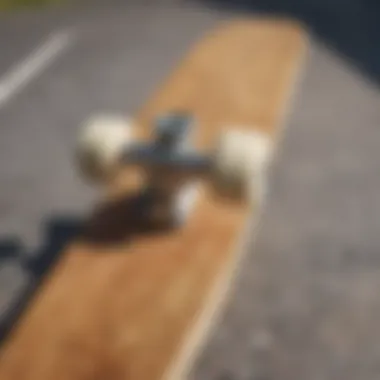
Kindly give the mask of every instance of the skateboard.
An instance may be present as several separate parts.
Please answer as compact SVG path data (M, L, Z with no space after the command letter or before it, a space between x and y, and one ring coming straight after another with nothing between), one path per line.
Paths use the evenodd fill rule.
M92 379L175 380L188 378L192 366L226 301L239 260L252 242L252 235L266 197L268 175L306 50L306 38L302 28L290 20L272 19L236 19L219 26L198 42L135 117L130 119L114 115L98 115L81 126L75 153L76 166L81 177L100 188L101 198L82 235L69 245L3 346L0 361L0 379L5 380Z

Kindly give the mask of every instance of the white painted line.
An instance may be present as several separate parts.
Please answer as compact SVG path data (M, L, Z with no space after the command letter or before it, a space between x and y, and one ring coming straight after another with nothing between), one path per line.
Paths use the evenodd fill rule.
M73 40L74 36L73 31L62 31L55 33L44 43L39 47L28 57L17 65L2 77L0 79L0 108L5 105L8 101L18 93L36 77L61 54L69 47Z

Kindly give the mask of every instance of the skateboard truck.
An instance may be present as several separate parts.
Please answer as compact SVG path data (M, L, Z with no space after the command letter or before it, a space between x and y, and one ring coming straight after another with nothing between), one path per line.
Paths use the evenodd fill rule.
M132 144L124 150L121 159L122 165L136 165L143 169L146 173L147 184L144 193L147 197L148 212L149 216L168 224L175 225L182 224L186 219L195 197L194 181L209 172L212 165L211 157L199 154L192 148L191 135L195 125L194 120L190 115L182 113L170 113L158 118L155 123L154 136L150 143L136 143Z
M137 165L147 170L151 170L155 173L169 174L173 177L191 179L189 178L200 176L208 172L212 166L212 156L202 155L196 152L191 143L190 137L194 126L194 121L189 115L181 114L171 114L157 119L154 138L151 143L143 144L133 144L125 149L122 156L122 163L126 165ZM160 175L159 183L164 182Z
M133 140L131 131L132 127L130 123L117 117L99 117L86 124L79 139L77 152L78 166L83 176L92 181L103 182L112 177L119 167L138 166L145 171L147 181L145 191L151 200L150 205L154 205L153 209L161 209L166 216L176 214L178 204L177 199L189 190L198 179L210 182L215 193L232 199L254 201L260 200L265 189L266 169L271 153L271 141L268 136L252 128L244 129L229 129L221 134L213 149L205 154L195 151L191 141L191 135L196 126L191 115L184 113L168 113L157 118L153 132L153 138L147 143L138 143ZM187 212L180 212L182 221Z

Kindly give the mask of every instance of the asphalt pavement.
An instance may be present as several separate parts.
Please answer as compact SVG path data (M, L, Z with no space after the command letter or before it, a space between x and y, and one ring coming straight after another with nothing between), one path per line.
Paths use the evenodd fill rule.
M377 380L380 376L380 334L376 324L380 317L380 221L380 178L378 171L380 156L380 100L376 73L380 71L375 43L378 39L374 4L358 0L347 7L340 1L316 2L309 0L303 13L297 9L293 14L308 24L312 33L310 51L304 75L281 149L273 169L271 191L256 243L240 272L229 307L213 334L194 372L194 379L223 380L336 380ZM190 45L218 21L235 14L236 10L222 8L220 2L197 4L174 1L97 1L63 9L25 12L0 16L0 329L4 337L43 275L51 266L65 242L77 232L96 198L96 192L79 182L72 164L72 150L78 125L90 115L105 111L132 114L165 76ZM267 1L267 8L260 2L245 2L238 12L289 14L293 8L276 8L278 1ZM31 71L19 71L24 67L36 67ZM313 11L322 18L312 17Z

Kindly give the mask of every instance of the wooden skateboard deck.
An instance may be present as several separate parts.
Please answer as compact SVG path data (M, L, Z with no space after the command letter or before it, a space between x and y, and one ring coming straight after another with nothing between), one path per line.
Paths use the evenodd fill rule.
M219 310L230 285L229 281L251 230L245 226L253 212L243 204L216 200L206 186L200 188L196 202L187 222L178 229L148 232L138 223L139 207L135 194L141 178L128 172L120 176L109 187L113 201L95 214L82 238L69 246L2 348L0 367L0 380L56 380L123 379L136 380L181 379L186 378L194 358L213 320L214 312ZM248 129L258 128L275 141L289 106L290 97L303 60L306 44L304 33L300 27L287 20L243 20L226 23L210 34L195 47L136 117L137 135L146 139L155 116L174 109L190 111L199 121L195 134L197 148L208 149L225 125L241 125Z

